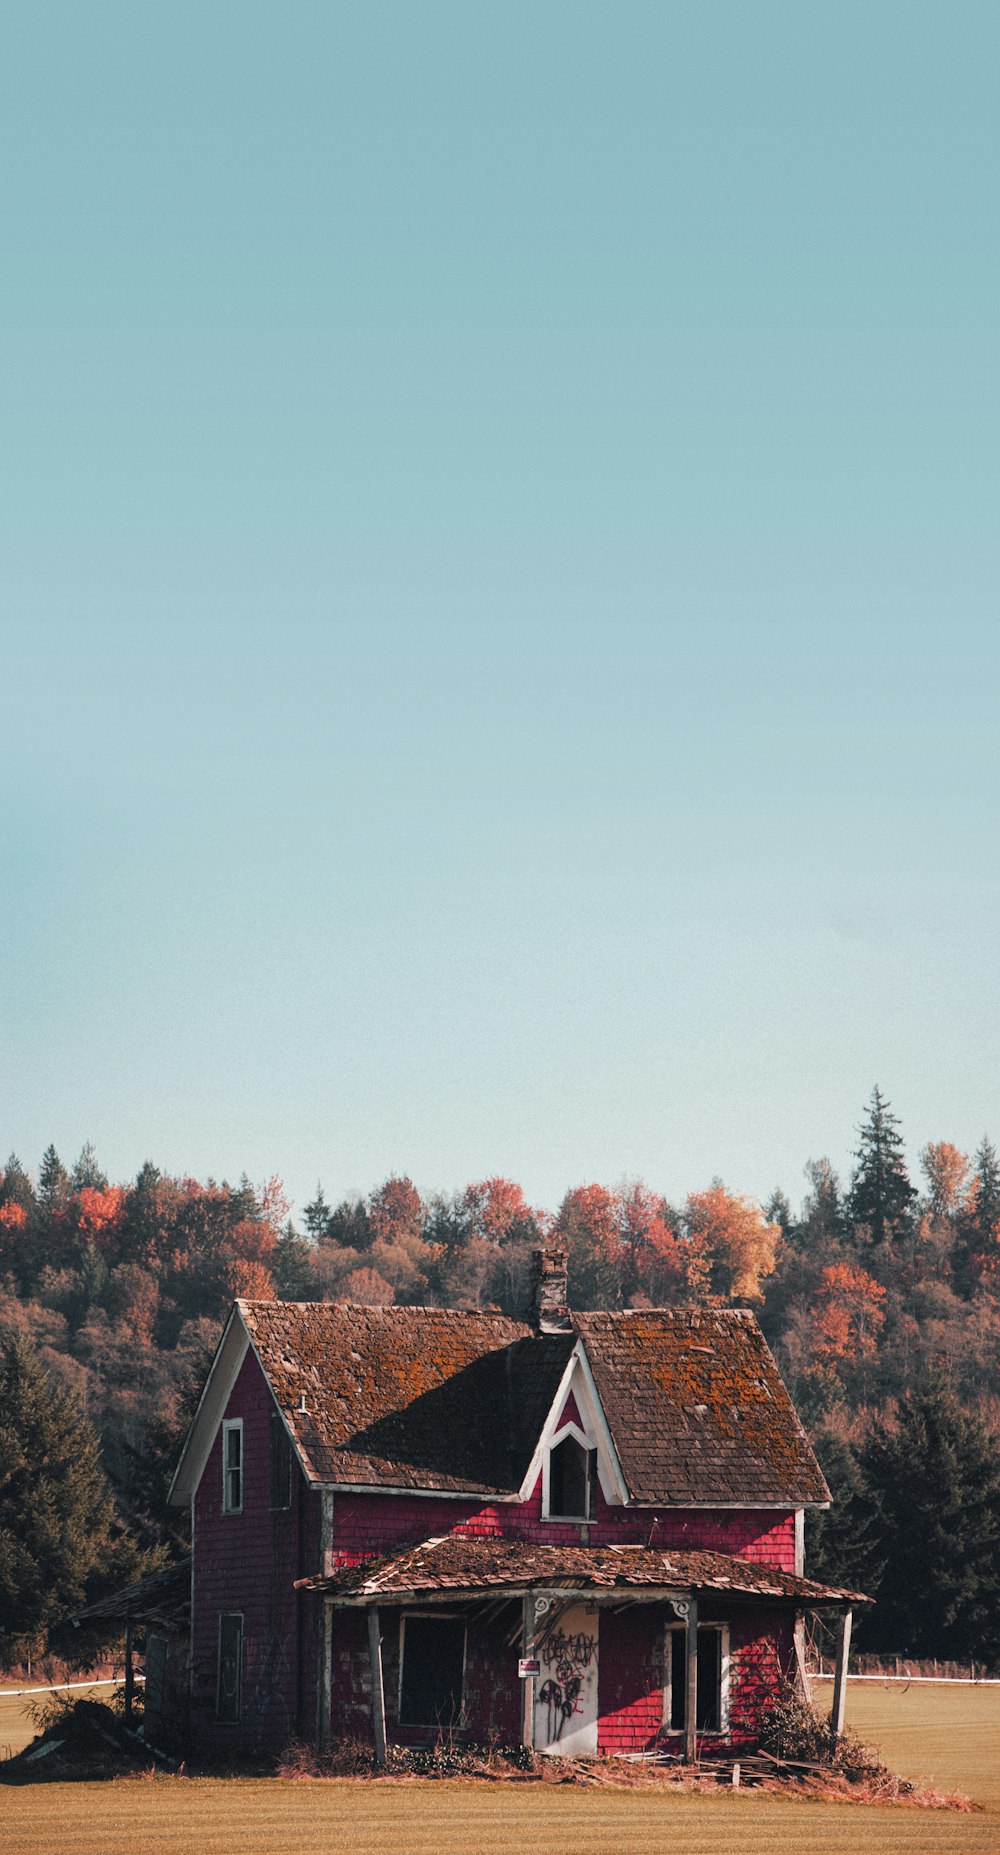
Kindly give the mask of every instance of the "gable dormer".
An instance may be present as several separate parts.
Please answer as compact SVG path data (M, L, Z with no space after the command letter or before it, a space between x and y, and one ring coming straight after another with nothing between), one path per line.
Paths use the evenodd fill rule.
M549 1411L521 1489L521 1499L528 1499L541 1476L542 1521L586 1525L595 1518L598 1486L607 1505L623 1505L628 1499L625 1482L582 1341L576 1342Z

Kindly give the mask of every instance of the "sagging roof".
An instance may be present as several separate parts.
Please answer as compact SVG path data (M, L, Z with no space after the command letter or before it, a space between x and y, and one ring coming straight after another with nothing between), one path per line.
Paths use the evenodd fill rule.
M827 1503L828 1489L756 1320L745 1310L636 1310L618 1313L573 1313L570 1333L539 1334L526 1322L484 1311L240 1300L236 1306L311 1480L334 1485L407 1488L514 1498L521 1487L574 1349L584 1348L631 1502L644 1505L793 1506Z
M529 1325L498 1313L411 1307L365 1307L323 1303L240 1301L237 1305L309 1475L320 1482L507 1495L519 1490L575 1342L575 1335L538 1336Z
M192 1559L189 1552L176 1563L166 1566L125 1588L93 1603L72 1616L74 1624L103 1620L142 1623L175 1631L188 1629L190 1621L191 1574Z
M343 1606L424 1599L440 1594L499 1595L549 1589L604 1594L618 1590L730 1595L762 1599L791 1600L804 1607L845 1606L871 1601L862 1593L836 1588L714 1551L665 1551L633 1545L589 1547L550 1546L509 1539L470 1539L451 1535L432 1539L321 1577L300 1581L301 1588L319 1591Z

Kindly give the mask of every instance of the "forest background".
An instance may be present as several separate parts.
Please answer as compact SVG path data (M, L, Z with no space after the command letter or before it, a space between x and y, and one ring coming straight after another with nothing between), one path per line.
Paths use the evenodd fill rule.
M236 1185L165 1176L147 1162L132 1183L111 1183L88 1146L70 1170L50 1145L34 1177L11 1155L0 1175L0 1333L6 1332L0 1438L0 1652L40 1652L69 1607L183 1549L186 1516L165 1507L171 1466L234 1296L525 1309L530 1253L544 1239L568 1250L570 1304L582 1308L749 1305L758 1316L832 1486L833 1509L810 1517L808 1572L874 1593L880 1601L861 1626L862 1647L1000 1661L1000 1161L988 1136L971 1157L946 1140L925 1145L913 1183L897 1118L876 1087L861 1125L852 1177L843 1183L825 1158L806 1164L807 1192L797 1209L780 1190L763 1206L715 1181L677 1206L642 1181L572 1186L554 1214L529 1204L518 1183L496 1176L453 1193L423 1197L408 1176L392 1176L367 1196L327 1204L321 1185L296 1226L277 1179ZM24 1449L25 1429L55 1421L64 1453L87 1466L74 1517L54 1526L41 1515L41 1547L13 1541L47 1501L32 1480L31 1455L59 1453L47 1443Z

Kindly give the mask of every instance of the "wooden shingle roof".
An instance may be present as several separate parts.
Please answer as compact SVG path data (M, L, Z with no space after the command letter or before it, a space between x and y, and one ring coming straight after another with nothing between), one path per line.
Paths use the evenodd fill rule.
M342 1486L407 1488L513 1497L521 1487L572 1353L582 1343L632 1502L643 1505L796 1506L828 1502L828 1490L756 1320L744 1310L633 1310L620 1313L574 1313L569 1334L539 1335L527 1324L493 1312L241 1300L238 1309L311 1479Z

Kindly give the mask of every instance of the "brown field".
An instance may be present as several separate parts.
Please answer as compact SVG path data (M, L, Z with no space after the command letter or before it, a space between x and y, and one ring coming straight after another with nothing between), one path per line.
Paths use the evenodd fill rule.
M823 1855L1000 1855L1000 1689L910 1688L907 1692L868 1684L851 1689L849 1712L856 1728L881 1746L888 1762L906 1774L929 1778L944 1788L964 1788L987 1805L984 1813L969 1815L788 1800L760 1793L723 1791L717 1796L415 1780L365 1784L331 1781L132 1779L107 1783L0 1789L0 1851L13 1855L209 1855L423 1855L613 1855ZM0 1696L0 1741L9 1740L13 1707Z

